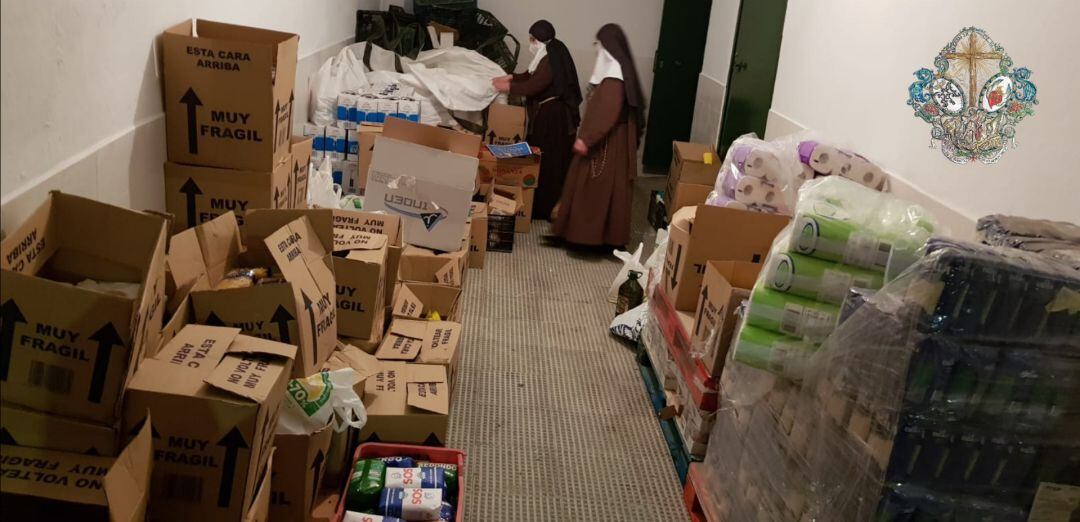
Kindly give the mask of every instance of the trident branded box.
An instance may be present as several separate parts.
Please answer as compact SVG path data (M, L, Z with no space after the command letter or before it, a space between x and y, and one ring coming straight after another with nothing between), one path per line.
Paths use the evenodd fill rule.
M270 490L270 461L277 419L296 351L295 346L242 335L236 328L189 325L182 330L154 358L145 360L131 382L124 410L124 432L141 426L148 414L152 416L154 459L150 518L154 520L197 521L237 521L255 504L261 489Z
M168 159L173 162L233 169L269 172L282 162L289 149L299 37L295 34L202 20L188 20L166 30L163 35L164 91Z
M0 244L0 299L3 321L0 331L0 391L3 401L46 412L109 424L117 417L125 383L135 371L146 350L157 346L164 310L166 221L160 217L54 191L47 200ZM130 283L136 294L134 298L83 287L88 281Z

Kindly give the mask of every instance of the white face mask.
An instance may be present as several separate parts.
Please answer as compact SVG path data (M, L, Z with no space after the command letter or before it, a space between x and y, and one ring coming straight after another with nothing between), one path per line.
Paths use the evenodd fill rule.
M546 44L531 38L529 45L530 50L533 54L533 58L528 67L528 73L534 73L543 58L546 57Z

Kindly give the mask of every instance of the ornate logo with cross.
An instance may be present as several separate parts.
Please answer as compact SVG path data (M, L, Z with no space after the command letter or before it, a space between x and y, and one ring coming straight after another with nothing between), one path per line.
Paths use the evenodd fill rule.
M979 161L988 165L998 161L1010 145L1015 147L1016 125L1027 116L1034 114L1033 106L1037 104L1035 84L1030 81L1031 71L1025 67L1013 68L1013 63L1002 47L991 39L981 28L969 27L962 30L943 48L934 61L934 70L923 68L915 72L916 81L909 86L908 105L914 109L915 115L932 125L931 146L940 141L943 154L953 162L960 164Z

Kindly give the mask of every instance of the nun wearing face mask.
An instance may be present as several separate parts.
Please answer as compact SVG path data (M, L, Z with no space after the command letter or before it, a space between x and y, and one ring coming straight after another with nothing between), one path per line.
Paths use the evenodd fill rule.
M529 127L526 138L530 145L539 147L543 154L533 207L533 218L548 220L561 194L567 170L572 156L571 150L580 119L579 106L582 100L575 64L565 44L556 38L555 29L549 21L542 20L533 24L529 31L530 49L534 55L526 72L494 79L493 83L498 90L527 97Z
M554 222L553 233L569 243L588 246L623 247L629 242L631 211L632 183L637 173L637 148L644 121L644 98L627 40L622 28L615 24L606 24L597 33L597 59L589 82L590 88L583 117L573 149L574 154Z

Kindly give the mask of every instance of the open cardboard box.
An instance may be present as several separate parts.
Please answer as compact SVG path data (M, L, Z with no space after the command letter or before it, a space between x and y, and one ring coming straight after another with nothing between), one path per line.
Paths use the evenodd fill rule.
M305 521L315 506L317 493L322 485L333 428L328 425L312 434L278 434L274 435L275 457L275 465L271 477L271 488L269 512L269 521L274 522Z
M3 339L0 345L0 392L4 401L41 411L108 424L117 419L124 387L143 357L144 351L157 346L164 311L166 222L163 218L53 191L44 203L22 224L0 243L0 301L3 305ZM135 299L75 286L85 279L107 282L125 282L139 285Z
M155 465L153 471L153 500L150 517L156 519L213 521L235 521L250 511L265 488L265 504L269 503L270 461L278 415L296 352L295 346L243 335L235 328L188 325L153 358L145 360L129 386L124 409L124 433L130 432L144 424L148 414L153 418Z
M488 218L488 213L487 204L480 202L472 202L470 211L469 234L469 249L468 264L469 268L483 269L485 263L487 248Z
M460 321L460 305L462 290L459 288L433 283L402 282L396 285L394 292L394 304L392 308L392 316L410 319L426 319L434 312L439 314L442 320Z
M163 35L164 91L167 153L170 161L186 164L268 172L284 162L290 143L299 35L204 20L187 20L166 30Z
M706 349L702 361L711 375L720 376L730 346L737 319L735 314L741 302L749 298L752 289L762 268L762 264L742 261L722 261L708 260L691 335L695 345L700 345Z
M437 283L449 286L461 287L468 261L468 251L461 243L461 234L459 234L459 247L456 251L444 252L438 252L415 246L407 245L402 252L399 264L398 279L402 281L412 282Z
M332 233L329 214L325 214L323 233L317 232L305 210L253 212L245 231L245 241L241 241L239 229L231 213L196 227L196 233L211 289L191 291L192 322L216 326L231 326L239 328L246 334L296 345L300 348L293 369L298 378L315 373L336 345L337 315L332 256ZM212 289L230 270L241 267L267 267L284 280L280 283L221 290ZM287 222L294 214L302 217Z
M762 263L766 257L774 239L791 219L787 216L703 205L696 207L688 207L676 215L669 228L669 238L660 285L676 310L695 312L707 260L729 260Z
M0 458L5 470L0 476L0 499L5 520L63 520L131 522L145 521L151 481L151 469L153 465L152 426L150 418L143 412L147 421L134 432L135 436L117 458L11 445L0 445Z
M399 361L441 365L447 369L448 382L453 384L460 352L459 348L462 332L462 324L450 321L436 321L397 318L393 319L385 337L375 354L376 358L386 361Z
M368 415L368 421L361 431L360 439L365 442L394 442L436 445L445 445L449 416L450 392L446 368L440 365L415 364L402 362L380 361L382 370L365 380L364 402Z
M498 103L492 103L488 109L487 131L484 135L484 143L498 145L505 145L525 141L526 131L527 110L523 107Z
M378 214L372 212L335 209L333 213L333 227L342 228L386 235L388 239L388 256L386 268L386 280L385 285L387 289L392 288L397 279L398 270L403 247L403 236L402 223L400 217L384 213ZM386 290L385 297L387 307L392 303L392 292Z
M392 118L384 126L383 134L377 137L368 179L365 202L369 211L382 211L402 217L406 241L414 245L442 251L454 251L460 247L460 232L467 219L471 197L475 190L475 179L478 163L476 156L480 146L480 137Z

